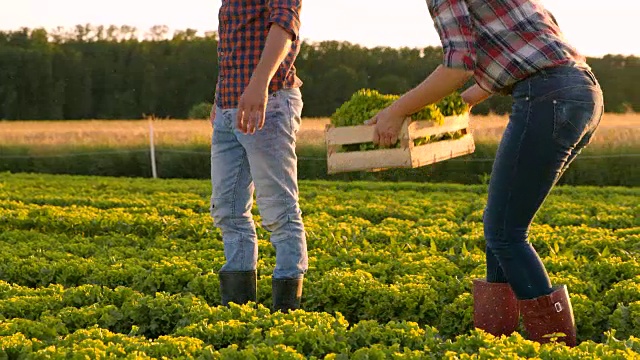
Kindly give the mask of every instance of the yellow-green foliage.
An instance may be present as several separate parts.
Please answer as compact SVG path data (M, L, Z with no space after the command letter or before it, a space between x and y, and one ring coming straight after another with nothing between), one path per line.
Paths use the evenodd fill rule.
M276 259L267 231L258 226L258 305L221 307L217 273L225 259L220 232L214 228L209 213L209 181L136 179L40 175L0 175L0 359L70 358L321 359L468 359L482 358L591 359L640 359L640 263L637 256L640 233L637 188L558 188L546 201L531 229L531 241L545 263L554 284L567 284L572 300L580 345L571 349L559 344L540 345L523 339L524 333L498 339L473 329L472 279L485 275L482 212L486 202L486 187L437 184L351 182L300 182L301 208L305 215L310 269L305 276L302 305L304 309L290 314L271 313L271 276ZM251 209L255 220L259 225L258 207Z
M361 89L354 93L351 98L340 106L331 117L331 123L335 126L347 126L360 125L365 121L373 117L381 110L393 103L399 97L396 95L383 95L376 90L366 89Z
M399 95L387 94L382 94L376 90L368 89L360 89L352 95L352 97L338 108L331 117L331 123L335 126L347 126L360 125L365 121L373 117L380 111L387 107L400 97ZM412 120L429 120L442 125L445 116L458 115L468 112L468 107L461 98L460 94L456 92L451 94L434 104L428 105L411 115Z

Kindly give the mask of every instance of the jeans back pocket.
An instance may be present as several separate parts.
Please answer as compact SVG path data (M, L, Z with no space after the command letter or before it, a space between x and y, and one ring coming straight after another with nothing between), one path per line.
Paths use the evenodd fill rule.
M564 147L569 148L575 147L592 127L594 120L596 106L595 102L589 101L581 101L561 99L553 99L554 116L553 123L553 140Z

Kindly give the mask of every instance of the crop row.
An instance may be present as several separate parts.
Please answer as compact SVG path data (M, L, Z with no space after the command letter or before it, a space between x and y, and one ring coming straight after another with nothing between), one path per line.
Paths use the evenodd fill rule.
M169 348L187 357L226 358L301 356L366 358L459 357L466 353L499 351L514 357L541 350L542 358L579 358L583 351L601 352L601 357L634 358L640 333L640 218L639 189L557 187L538 214L531 230L531 242L540 253L554 283L568 284L582 346L566 351L554 344L540 349L518 337L498 339L472 331L471 279L484 276L484 242L481 219L486 196L485 187L473 186L418 184L301 182L301 205L308 237L310 267L303 292L303 311L290 315L260 313L271 305L270 275L276 262L268 233L259 227L258 308L221 309L216 271L225 262L220 234L208 215L208 182L0 174L0 244L3 260L0 264L0 340L3 351L36 354L97 351L115 355L119 351L157 356ZM257 224L261 220L257 206L252 210ZM326 321L321 330L308 321ZM369 339L354 341L355 332ZM403 339L423 339L406 345ZM300 325L278 325L289 320Z

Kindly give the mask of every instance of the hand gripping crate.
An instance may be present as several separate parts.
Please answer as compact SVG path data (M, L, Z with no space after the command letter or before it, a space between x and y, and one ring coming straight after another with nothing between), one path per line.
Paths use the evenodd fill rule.
M472 153L475 151L475 144L469 126L469 114L445 117L443 126L430 121L405 119L399 136L400 148L384 148L360 151L341 151L343 145L370 143L374 140L374 126L366 125L335 127L329 123L325 130L325 140L327 147L327 174L356 171L378 171L393 168L414 168L427 165ZM460 131L464 134L460 138L433 142L420 145L415 145L415 140L435 135L448 133Z

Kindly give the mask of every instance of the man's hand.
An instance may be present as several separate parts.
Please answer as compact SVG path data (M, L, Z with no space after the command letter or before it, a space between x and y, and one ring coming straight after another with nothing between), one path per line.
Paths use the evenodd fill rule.
M407 116L394 113L389 107L381 111L372 118L364 122L367 125L375 125L374 138L373 143L382 147L391 147L397 142L403 123Z
M268 99L268 88L251 80L240 98L238 105L238 109L236 119L238 129L245 134L254 134L256 130L260 130L264 125L265 120L266 106Z
M236 119L237 127L240 131L246 134L252 134L263 127L265 120L266 107L268 99L268 90L269 84L279 66L285 58L291 45L291 34L277 24L273 24L270 28L260 60L256 67L248 84L239 100Z

